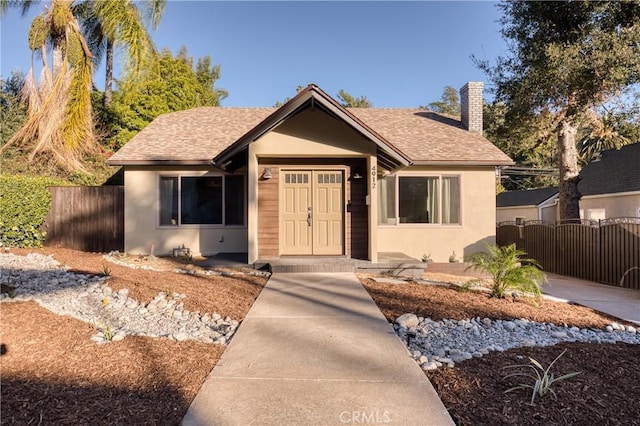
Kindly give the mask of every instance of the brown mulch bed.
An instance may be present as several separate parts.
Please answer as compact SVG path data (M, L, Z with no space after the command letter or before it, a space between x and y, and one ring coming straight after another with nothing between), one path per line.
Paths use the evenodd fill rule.
M68 317L57 316L32 302L0 304L0 330L1 424L179 424L193 398L224 350L222 346L193 342L177 342L164 339L129 337L120 342L98 345L88 340L95 331L90 325ZM446 368L427 373L456 423L463 425L535 425L574 424L640 425L640 406L635 401L640 375L637 363L640 358L640 345L600 345L569 343L543 348L519 348L458 363L454 369ZM409 311L432 319L483 317L495 319L520 318L586 327L601 327L615 320L588 308L552 302L543 302L537 307L523 301L489 299L486 295L434 286L414 284L378 284L363 277L362 282L389 320ZM267 280L257 277L203 277L132 269L109 263L110 283L113 289L129 288L131 297L148 302L159 290L186 293L185 307L191 311L212 312L242 320ZM547 366L565 347L569 350L558 362L554 371L560 374L582 370L579 376L557 384L558 401L547 397L530 404L530 394L522 390L505 395L503 391L517 384L517 380L503 381L505 366L526 363L529 355ZM101 255L54 248L38 249L79 271L101 274L104 262ZM30 252L12 249L16 255Z
M224 350L223 346L190 341L184 342L138 337L128 337L122 341L97 346L90 338L96 332L90 325L69 317L58 316L32 302L0 304L1 323L0 340L5 346L5 353L2 357L2 423L84 424L178 424L198 390Z
M443 368L426 373L455 422L460 425L640 425L640 407L635 400L640 382L640 370L637 363L640 358L640 345L621 344L603 345L580 343L563 343L556 346L512 349L504 352L496 352L456 364L455 368ZM391 321L400 315L408 312L438 320L446 318L463 319L475 317L498 319L526 318L532 320L572 326L601 328L614 321L621 321L588 308L556 302L543 301L537 306L521 299L517 301L492 299L485 293L465 292L450 288L420 284L381 284L361 275L361 281L386 317ZM538 360L546 368L566 347L567 351L557 362L551 372L558 376L580 370L581 375L557 383L553 388L559 397L556 401L549 395L530 404L531 391L518 390L505 395L504 391L527 381L520 378L503 378L514 371L504 367L529 363L528 356Z
M535 303L522 297L515 301L511 298L503 299L489 298L486 293L471 291L464 292L454 288L411 283L401 284L389 284L377 283L366 277L361 277L361 281L384 315L390 321L405 313L413 313L419 316L428 317L434 320L448 319L466 319L475 317L495 319L509 319L524 318L539 322L574 325L582 328L589 327L601 328L615 321L620 322L620 320L585 307L543 300Z
M179 424L192 400L224 350L224 346L188 341L184 342L130 336L119 342L97 345L89 339L96 330L90 325L69 317L58 316L32 302L0 304L0 342L3 351L0 356L1 398L0 424ZM212 312L238 320L242 320L265 284L267 279L253 276L225 277L198 277L166 272L145 271L109 264L110 275L109 284L114 289L129 288L129 296L147 302L161 290L185 293L184 306L191 311ZM53 254L55 259L70 266L73 270L97 274L102 273L103 261L101 255L47 247L41 250L10 250L15 254L34 252Z
M551 347L519 348L465 361L452 368L440 369L426 373L457 425L640 425L640 408L636 399L640 382L640 371L637 366L640 355L640 345L618 344L597 345L584 343L563 343ZM558 376L576 371L582 372L577 376L557 383L552 387L557 394L557 401L550 393L531 404L531 391L519 390L504 394L505 390L523 383L533 384L533 380L526 381L521 378L502 379L515 369L503 369L509 365L527 364L529 356L537 360L546 368L564 349L568 350L554 365L552 371Z

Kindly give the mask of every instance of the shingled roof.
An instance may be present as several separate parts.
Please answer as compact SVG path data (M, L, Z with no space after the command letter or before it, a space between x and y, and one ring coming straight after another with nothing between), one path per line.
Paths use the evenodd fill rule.
M578 185L578 189L583 196L616 193L640 191L640 142L635 144L627 145L618 150L613 149L604 151L599 155L599 159L591 162L583 168L580 174L582 178Z
M528 190L519 190L502 192L496 196L496 207L502 207L531 206L537 206L545 201L558 194L558 187L550 187L548 188L544 188Z
M247 108L203 107L189 110L165 114L158 117L108 160L111 165L168 163L175 164L207 164L274 114L279 112L279 108ZM512 164L512 160L489 141L479 134L466 131L460 121L418 109L362 108L343 109L344 113L358 119L365 127L381 137L388 146L399 151L414 164L474 164L503 165ZM313 92L328 96L316 86L311 85L281 108L289 106L301 96Z

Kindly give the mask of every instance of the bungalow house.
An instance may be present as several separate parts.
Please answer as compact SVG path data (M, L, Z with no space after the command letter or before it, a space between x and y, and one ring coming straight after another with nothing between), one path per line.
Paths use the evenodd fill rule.
M196 253L206 254L248 252L248 263L285 256L338 256L377 262L379 252L400 252L416 258L429 253L435 261L447 261L453 252L460 256L483 249L483 242L495 242L495 167L512 164L512 160L482 136L482 83L470 82L461 91L463 113L460 121L420 109L347 109L315 85L308 86L280 108L241 108L207 107L161 115L110 158L109 163L125 168L125 251L132 253L170 253L176 247L186 246Z
M557 221L558 217L558 189L554 187L536 189L508 191L498 194L496 198L496 219L497 223L508 221L513 221L520 224L526 221L531 221L538 220L553 223Z
M604 151L581 170L580 174L582 178L578 185L578 189L582 195L580 202L581 218L595 220L618 217L640 217L640 142L635 144L627 145L618 150L614 149Z

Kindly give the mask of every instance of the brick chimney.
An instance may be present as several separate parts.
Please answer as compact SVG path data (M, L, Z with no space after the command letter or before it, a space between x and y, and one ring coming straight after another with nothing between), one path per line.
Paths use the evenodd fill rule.
M482 134L483 130L483 82L467 82L460 90L461 120L463 125L468 131Z

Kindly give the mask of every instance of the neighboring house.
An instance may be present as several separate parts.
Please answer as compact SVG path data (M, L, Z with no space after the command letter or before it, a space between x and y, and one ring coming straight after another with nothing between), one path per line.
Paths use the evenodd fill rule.
M582 195L580 202L581 218L595 220L618 217L640 217L640 142L635 144L627 145L618 150L613 149L601 152L598 156L582 169L580 173L582 178L578 185L578 189Z
M495 167L512 164L512 160L482 136L482 83L468 83L461 92L463 111L462 122L420 109L346 109L315 85L308 86L280 108L201 108L161 115L112 156L108 163L125 167L125 248L126 252L166 254L183 245L195 253L248 252L248 263L290 255L317 256L341 256L377 262L378 252L401 252L417 258L429 253L434 261L447 261L454 251L458 257L483 249L483 243L495 241Z
M539 189L508 191L498 194L496 198L496 220L498 223L508 221L514 221L519 224L525 221L539 220L548 222L555 223L558 218L558 189L554 187Z

